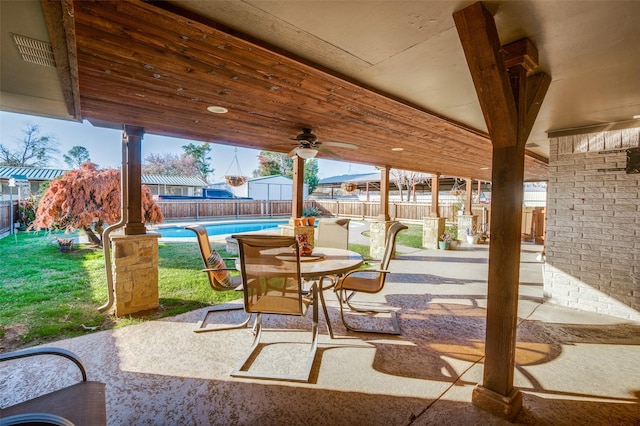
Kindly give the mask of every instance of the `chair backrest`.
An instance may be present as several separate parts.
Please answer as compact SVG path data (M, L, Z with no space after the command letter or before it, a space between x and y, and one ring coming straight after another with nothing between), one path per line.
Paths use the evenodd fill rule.
M238 242L242 274L245 310L250 313L264 313L298 315L305 315L308 305L303 298L299 251L296 238L291 236L257 235L246 234L233 236Z
M184 228L195 232L203 262L206 270L210 285L214 290L221 291L226 291L238 287L240 281L236 280L232 280L228 270L224 269L226 265L223 259L218 252L211 248L207 231L202 225L191 225Z
M340 218L341 219L329 218L322 218L318 223L318 237L316 241L316 245L322 247L328 247L344 249L348 249L349 231L349 227L350 219Z
M390 261L393 256L395 252L395 241L398 233L402 230L408 229L408 227L400 222L396 222L389 228L385 245L385 249L381 260L380 269L385 270L388 268Z

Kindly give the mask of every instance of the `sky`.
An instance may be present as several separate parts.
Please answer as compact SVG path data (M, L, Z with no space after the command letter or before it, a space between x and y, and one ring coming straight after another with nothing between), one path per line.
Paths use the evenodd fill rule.
M12 150L18 149L17 141L23 140L24 134L23 129L30 123L38 125L41 136L54 136L58 143L59 154L54 155L47 167L65 169L69 168L62 158L73 146L84 146L89 152L91 160L101 168L119 167L121 162L121 130L94 127L87 121L82 123L0 111L0 143ZM258 150L237 147L239 169L234 160L235 146L220 144L212 144L210 155L212 159L211 163L214 173L209 178L210 183L221 181L228 174L252 177L252 171L258 168ZM183 154L182 146L191 143L199 144L203 142L146 134L142 142L142 160L153 153L161 154L166 153ZM319 169L318 175L320 179L345 174L372 173L376 171L373 166L319 159L318 163Z

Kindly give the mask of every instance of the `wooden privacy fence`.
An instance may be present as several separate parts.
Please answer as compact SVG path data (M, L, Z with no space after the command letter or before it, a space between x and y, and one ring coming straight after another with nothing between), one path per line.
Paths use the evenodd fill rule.
M201 220L218 218L267 217L284 217L291 216L292 204L290 200L275 201L259 200L169 200L157 202L163 213L165 220ZM369 219L378 218L380 213L380 204L374 201L338 200L308 200L303 203L305 208L315 209L324 215ZM425 217L431 215L431 205L427 203L391 202L389 208L391 220L407 220L419 222ZM523 208L522 234L537 242L544 239L545 229L544 208ZM0 201L0 235L10 232L10 209L8 201ZM489 230L490 205L484 204L474 204L472 208L473 214L479 216L479 224L485 224L484 230ZM439 216L446 218L447 222L456 223L457 212L454 205L439 205ZM18 201L13 201L14 221L17 220Z
M277 201L255 200L168 200L156 202L162 211L165 220L198 220L222 217L266 217L291 216L292 206L290 200ZM312 206L312 202L306 202L304 206Z
M10 232L11 228L10 227L10 201L0 201L0 235ZM17 217L17 208L18 202L14 200L13 204L14 214L14 222Z
M316 204L317 209L326 214L337 216L368 218L378 218L380 211L379 202L328 200L314 200ZM431 215L431 203L396 202L391 202L389 206L389 214L392 220L404 220L421 221L423 218ZM457 217L458 211L454 205L449 204L447 205L439 205L439 216L446 218L447 222L457 223ZM485 221L488 222L490 206L485 204L474 204L472 207L473 214L482 217L484 207L485 211Z
M223 217L283 217L290 216L292 211L292 205L290 200L277 201L257 200L168 200L157 202L163 213L165 220L199 220ZM324 215L370 219L378 218L380 213L380 206L377 201L306 200L303 207L315 209ZM423 217L430 216L432 206L428 203L392 202L390 206L390 215L392 220L404 220L421 221ZM439 205L440 217L445 217L448 222L457 222L457 211L453 205ZM481 217L484 207L488 213L489 205L478 204L473 206L473 213ZM485 220L489 217L487 212Z

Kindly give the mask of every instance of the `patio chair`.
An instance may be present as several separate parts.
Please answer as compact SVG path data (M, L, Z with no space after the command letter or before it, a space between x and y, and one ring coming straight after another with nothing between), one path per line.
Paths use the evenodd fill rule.
M197 225L191 225L184 228L195 232L201 255L205 268L202 272L206 272L211 288L215 291L221 291L238 290L242 284L241 276L232 277L229 271L235 271L236 267L228 267L224 261L235 261L235 258L222 258L217 251L211 248L207 231L203 226ZM243 306L212 306L205 311L197 324L197 328L193 331L198 333L203 332L227 330L246 327L251 319L251 314L248 314L244 320L240 323L227 326L208 328L206 326L207 317L212 313L243 309Z
M397 222L389 228L382 259L379 268L375 270L371 270L353 271L342 276L338 281L335 287L340 307L341 319L346 328L350 331L399 335L400 331L397 315L395 311L387 309L375 309L356 307L351 304L351 300L357 292L372 293L378 293L383 289L387 274L391 273L387 269L395 251L395 242L397 233L409 227ZM392 331L360 328L350 325L345 318L345 304L352 311L362 313L391 313L391 319Z
M308 382L317 350L318 328L318 291L315 282L307 293L303 291L300 269L300 258L298 244L296 238L291 236L251 235L246 234L233 236L238 242L243 280L247 284L243 286L245 311L250 314L257 313L254 328L254 340L248 352L231 376L304 382ZM259 352L263 328L263 314L305 316L310 306L312 307L312 341L304 365L304 369L300 374L268 373L251 372L250 367L254 364Z
M55 425L106 425L105 384L97 381L88 381L85 367L77 355L64 349L56 348L30 348L30 349L0 354L0 362L6 362L19 359L45 355L51 355L63 357L73 362L78 368L82 377L80 382L68 386L13 405L0 410L0 424L3 426L23 424L40 425L50 424ZM7 371L8 377L12 377L11 372ZM14 387L12 392L19 392Z
M344 249L348 249L349 235L349 227L350 219L321 218L318 224L318 237L315 244L320 247L328 247Z

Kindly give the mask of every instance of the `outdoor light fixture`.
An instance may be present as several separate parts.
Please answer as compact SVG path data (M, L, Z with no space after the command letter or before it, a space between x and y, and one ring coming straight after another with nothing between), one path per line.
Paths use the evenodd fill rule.
M295 154L304 159L309 159L313 158L317 155L318 151L317 149L306 147L298 147Z
M228 112L228 109L220 106L210 106L206 109L210 112L218 114L224 114Z

